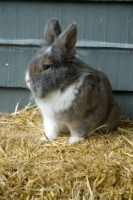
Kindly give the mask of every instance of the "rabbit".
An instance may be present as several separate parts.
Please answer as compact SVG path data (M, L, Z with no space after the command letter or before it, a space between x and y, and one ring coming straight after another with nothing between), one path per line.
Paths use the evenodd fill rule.
M42 114L43 118L43 124L46 137L41 138L42 141L46 141L47 139L54 140L58 137L61 132L69 132L71 136L69 140L70 145L83 140L88 133L105 124L106 125L99 130L104 133L116 130L118 126L120 117L120 109L113 96L111 85L106 75L101 71L93 68L77 57L76 49L75 44L76 46L77 28L76 23L71 24L67 29L62 32L59 23L57 19L51 19L47 24L44 31L44 37L45 41L43 47L39 50L37 54L30 63L26 72L26 77L25 79L28 86L31 91L32 95Z

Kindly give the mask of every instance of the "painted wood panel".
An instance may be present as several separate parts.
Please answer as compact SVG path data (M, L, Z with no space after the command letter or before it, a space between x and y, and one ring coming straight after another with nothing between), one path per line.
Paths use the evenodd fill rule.
M55 17L53 18L58 18L63 30L72 22L76 22L78 27L79 32L78 36L78 40L90 41L102 41L107 42L118 43L133 44L133 25L132 27L133 20L132 16L133 10L133 4L128 3L124 3L90 2L80 2L48 1L39 2L37 1L0 1L0 23L1 25L0 38L5 39L14 39L12 40L21 39L41 39L43 30L46 23L49 19Z
M15 89L9 88L0 88L0 112L14 112L17 104L19 101L19 109L21 109L28 105L30 101L33 105L34 103L34 101L31 101L31 95L29 90L28 89L18 88L13 88ZM133 118L133 92L116 92L115 91L114 96L120 107L121 111L121 115L124 116Z
M110 80L113 88L116 92L115 97L121 107L122 115L133 117L133 86L132 82L133 72L133 4L129 2L108 2L104 1L102 2L98 1L94 2L90 1L42 1L0 1L0 81L0 111L4 111L13 112L17 103L21 98L20 105L22 107L29 103L30 92L26 89L26 85L24 80L25 76L25 71L30 60L35 55L39 45L42 41L44 28L47 21L51 18L58 18L63 30L70 24L73 22L77 23L78 30L77 45L77 50L80 57L95 68L100 69L106 73Z
M0 88L0 112L14 112L16 107L17 103L19 103L19 109L21 109L25 107L30 101L30 94L29 90L20 88Z
M92 48L88 48L78 47L77 50L80 58L81 58L95 68L101 70L107 75L111 82L113 89L113 90L126 91L133 91L132 76L133 78L133 51L123 50L102 49ZM36 54L38 47L34 47L26 46L28 47L18 46L8 46L10 47L5 46L4 47L0 47L0 55L1 59L0 68L0 86L7 87L21 87L25 88L26 86L24 79L25 79L25 72L29 62Z
M133 92L116 92L114 95L116 100L118 103L120 107L121 111L121 115L124 116L128 117L133 118Z

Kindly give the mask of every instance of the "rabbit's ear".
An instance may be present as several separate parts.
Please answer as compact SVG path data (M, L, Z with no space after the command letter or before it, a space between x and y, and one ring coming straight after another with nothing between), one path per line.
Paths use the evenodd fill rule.
M74 51L75 53L75 47L77 35L77 27L75 23L74 23L70 25L65 31L61 33L55 42L55 46L56 45L63 51L72 52Z
M48 45L51 45L59 35L61 32L61 28L57 19L51 19L51 21L50 19L46 25L44 32L45 43Z

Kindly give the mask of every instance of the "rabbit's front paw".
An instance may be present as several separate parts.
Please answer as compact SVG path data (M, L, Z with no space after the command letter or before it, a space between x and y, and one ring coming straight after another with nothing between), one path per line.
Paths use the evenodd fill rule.
M45 136L40 138L41 141L43 142L47 142L49 138L49 140L55 140L58 136L59 135L52 134L47 137L45 137Z
M69 139L69 143L72 144L73 144L77 143L85 138L82 137L72 137Z
M39 139L43 142L47 142L48 141L46 137L44 137L46 136L42 137Z

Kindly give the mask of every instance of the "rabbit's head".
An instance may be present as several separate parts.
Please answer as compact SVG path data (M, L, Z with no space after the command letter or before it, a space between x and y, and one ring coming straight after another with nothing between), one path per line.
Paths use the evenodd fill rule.
M58 89L62 91L69 85L74 82L74 81L78 76L78 70L76 67L75 58L76 50L75 48L77 31L76 24L73 24L69 26L66 30L61 33L61 28L57 20L55 19L51 19L47 24L44 32L44 36L45 42L42 48L30 63L27 70L26 75L26 81L28 86L32 92L33 96L39 98L43 98L49 93L54 90Z

